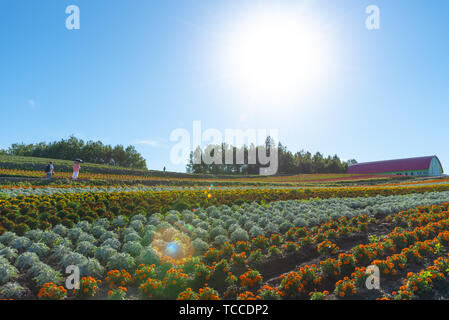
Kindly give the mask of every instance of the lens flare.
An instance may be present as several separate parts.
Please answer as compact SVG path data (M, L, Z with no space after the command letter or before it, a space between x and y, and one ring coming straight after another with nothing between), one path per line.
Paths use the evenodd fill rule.
M169 261L175 264L182 264L193 256L194 252L194 248L191 241L190 237L186 233L179 230L173 227L159 229L155 234L151 245L162 261ZM188 230L185 231L188 233Z
M180 248L179 244L175 241L171 241L173 242L168 243L165 250L165 254L169 256L174 258L176 257L178 253Z

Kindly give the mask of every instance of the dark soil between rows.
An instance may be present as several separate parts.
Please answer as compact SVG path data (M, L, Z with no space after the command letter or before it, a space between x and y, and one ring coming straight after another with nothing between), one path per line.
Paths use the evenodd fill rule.
M267 284L271 286L278 286L281 282L281 276L304 266L314 264L319 265L320 261L328 258L320 255L313 246L309 248L300 248L297 252L281 257L263 262L259 264L254 264L254 268L258 270ZM369 225L368 230L369 231L356 234L343 238L338 239L334 241L340 249L339 253L347 252L353 247L362 244L368 244L370 241L368 236L374 236L379 238L388 234L394 229L395 225L391 223L387 223L384 218L376 223Z

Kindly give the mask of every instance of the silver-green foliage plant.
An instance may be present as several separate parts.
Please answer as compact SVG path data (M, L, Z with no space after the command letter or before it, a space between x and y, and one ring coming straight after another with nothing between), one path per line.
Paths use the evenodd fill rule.
M64 269L72 265L77 266L79 267L85 263L86 263L87 259L85 256L77 252L70 252L63 256L63 257L60 262L60 264Z
M110 247L116 250L120 250L121 246L121 245L120 241L114 238L107 238L101 245L101 247Z
M63 278L60 272L56 271L50 266L44 263L40 262L31 267L28 272L33 278L34 283L35 282L36 286L40 287L47 283L53 283L58 285L62 283L64 279Z
M0 250L0 257L3 257L9 261L9 262L14 263L14 262L18 255L18 251L15 249L8 247L6 247Z
M107 231L105 232L101 235L100 240L102 242L106 241L108 239L117 239L119 238L118 234L112 231Z
M194 215L191 211L187 210L183 210L181 214L182 220L186 221L185 222L189 223L194 219Z
M56 233L52 231L47 230L43 232L42 235L41 241L51 248L55 246L64 242L65 242L63 237Z
M134 220L130 222L129 227L130 228L134 229L138 234L140 234L142 233L144 229L144 225L142 221L140 220Z
M8 282L12 280L17 279L19 275L19 271L12 265L8 263L3 263L1 264L0 265L0 285L6 284Z
M80 266L80 275L83 276L91 276L95 278L99 278L103 277L105 270L104 268L98 260L94 258L88 258L86 262Z
M163 215L159 213L155 213L148 218L148 223L151 225L157 226L158 225L162 222L163 218Z
M139 257L136 258L137 265L143 264L147 265L151 265L153 264L157 265L160 263L160 259L155 250L150 247L145 247L142 251Z
M68 232L68 228L60 224L56 225L53 229L53 233L54 232L58 234L63 237L66 237Z
M41 230L29 230L31 231L27 231L25 234L26 237L35 242L39 242L42 237L43 231Z
M209 246L206 242L199 238L198 238L191 242L195 250L195 254L197 255L201 255L205 253L209 248Z
M17 237L18 236L14 233L9 231L5 231L0 237L0 243L6 246L8 246L11 241Z
M101 227L105 229L108 229L110 225L110 221L106 218L102 218L95 220L93 223L93 227Z
M171 224L175 224L179 219L179 212L172 210L173 211L169 211L165 218L165 221L169 222Z
M241 241L247 241L249 238L248 233L244 230L241 228L239 228L232 232L231 236L231 240L234 242Z
M265 225L265 231L270 234L278 234L279 232L279 227L273 223L271 222L269 222L269 223Z
M125 235L124 238L124 242L140 242L142 239L135 231L134 232L130 232Z
M216 226L218 227L214 227L210 232L210 237L211 239L215 239L216 237L220 235L225 236L227 235L227 231L222 227L220 226Z
M83 241L79 242L75 250L77 252L87 257L93 257L97 248L97 247L90 242L88 241Z
M45 257L49 254L50 250L50 248L46 245L44 243L38 242L36 242L32 244L27 248L27 252L31 252L36 254L41 258Z
M217 235L219 236L216 236L214 240L214 244L218 247L220 247L220 246L225 244L225 243L230 241L226 236L222 235Z
M143 214L136 214L138 215L134 215L130 220L131 222L136 221L140 221L144 224L146 224L147 220L147 217Z
M0 295L1 295L7 299L19 299L25 297L27 293L27 290L18 283L16 282L9 282L0 288Z
M95 252L95 258L99 260L101 263L106 264L110 257L111 257L118 252L112 247L110 246L100 246Z
M198 227L194 229L193 234L194 238L197 239L207 240L209 235L207 231L199 227Z
M128 223L129 219L125 216L121 215L116 217L112 220L111 224L113 228L121 228L125 227Z
M98 239L107 231L103 226L99 225L96 225L92 227L90 233L97 239Z
M22 271L26 270L30 268L35 264L39 262L40 262L40 260L37 254L33 252L26 252L17 257L17 258L14 265Z
M88 233L91 227L91 224L87 221L83 220L85 221L81 221L76 224L76 227L78 227L83 230L83 231L87 233L87 231Z
M75 228L72 228L68 231L67 236L72 242L77 242L79 237L80 237L83 232L84 234L84 232L81 228L77 227L73 227Z
M120 270L124 269L130 271L130 272L134 271L135 267L135 263L134 259L130 254L126 253L116 253L116 254L109 258L108 262L107 263L107 268L110 270Z
M254 238L254 237L261 236L265 235L265 230L257 225L256 225L252 227L249 232L250 236Z
M60 244L51 249L50 259L57 262L61 261L63 258L63 257L72 252L71 249L62 244Z
M143 249L143 247L139 242L135 241L129 241L131 242L127 242L123 245L122 252L124 252L129 254L133 257L136 257L140 255Z
M151 230L146 230L143 235L142 238L141 243L143 246L147 246L150 245L153 240L155 233L155 231Z
M171 224L165 221L161 222L157 227L158 227L158 230L168 229L174 226L171 225Z
M92 235L88 233L84 232L78 238L78 243L81 242L89 242L95 245L97 242L96 238Z

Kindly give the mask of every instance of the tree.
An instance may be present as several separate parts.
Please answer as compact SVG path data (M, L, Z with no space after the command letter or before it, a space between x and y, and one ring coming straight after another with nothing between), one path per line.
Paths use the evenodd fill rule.
M267 137L264 146L257 146L253 144L249 146L245 145L239 148L225 144L218 146L217 150L220 154L218 158L222 158L222 164L214 164L206 165L203 161L202 156L209 151L212 157L214 154L214 146L208 146L203 150L199 147L195 149L195 152L191 152L189 162L186 168L188 173L233 174L259 174L259 171L262 166L259 160L259 150L263 147L268 156L272 152L278 152L278 174L299 174L322 173L347 173L348 164L341 160L337 155L324 157L319 151L314 156L309 152L302 150L294 154L290 151L280 141L277 146L271 138ZM225 156L227 152L232 152L232 164L225 164ZM242 152L244 156L244 163L237 163L237 152ZM194 162L195 157L202 160L196 164Z
M9 148L6 153L10 155L19 156L27 156L58 159L73 160L77 158L81 158L85 161L94 163L120 166L138 169L147 169L145 160L137 151L134 146L128 146L125 148L121 145L113 147L109 145L105 145L100 141L88 141L86 144L84 141L73 136L66 140L62 140L49 143L42 142L35 144L24 145L23 143L19 144L12 144Z

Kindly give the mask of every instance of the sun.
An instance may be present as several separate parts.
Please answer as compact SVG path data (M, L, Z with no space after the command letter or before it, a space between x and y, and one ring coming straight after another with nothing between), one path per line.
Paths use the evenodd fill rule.
M317 87L324 79L329 62L329 51L328 44L323 34L318 27L295 16L265 13L256 15L235 27L229 41L226 67L229 79L241 90L255 97L279 99L293 98Z

